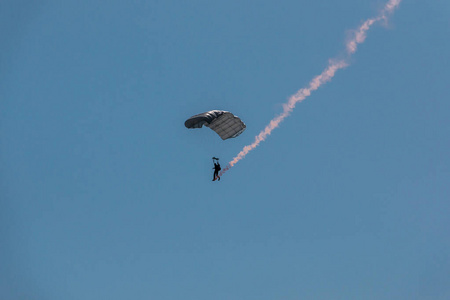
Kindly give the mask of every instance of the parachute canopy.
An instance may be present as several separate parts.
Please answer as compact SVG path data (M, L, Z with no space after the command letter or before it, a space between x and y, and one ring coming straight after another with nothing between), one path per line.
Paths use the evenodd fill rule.
M196 115L191 117L185 121L185 126L188 128L200 128L204 125L215 131L223 140L236 137L242 133L246 129L246 125L242 122L240 118L227 111L217 110L214 110Z

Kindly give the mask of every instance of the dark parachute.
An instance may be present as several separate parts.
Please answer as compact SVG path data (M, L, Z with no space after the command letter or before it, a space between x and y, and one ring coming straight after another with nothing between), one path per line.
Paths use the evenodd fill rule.
M217 110L214 110L196 115L191 117L185 121L185 126L188 128L200 128L204 125L215 131L223 140L236 137L242 133L246 129L246 125L242 121L240 118L227 111Z

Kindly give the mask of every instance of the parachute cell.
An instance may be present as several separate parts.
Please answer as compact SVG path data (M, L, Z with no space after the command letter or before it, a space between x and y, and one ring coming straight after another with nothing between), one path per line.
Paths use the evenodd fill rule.
M246 129L246 125L242 121L240 118L227 111L216 110L212 110L201 114L195 115L191 117L185 121L185 126L188 128L200 128L204 125L215 131L223 140L236 137L242 133Z

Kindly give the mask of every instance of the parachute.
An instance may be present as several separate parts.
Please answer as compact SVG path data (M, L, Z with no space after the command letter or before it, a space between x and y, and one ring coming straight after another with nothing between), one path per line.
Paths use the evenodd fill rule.
M240 118L227 111L217 110L213 110L207 112L195 115L191 117L185 121L185 126L188 128L200 128L204 125L215 131L223 140L230 138L234 138L238 136L246 129L246 125L242 121Z

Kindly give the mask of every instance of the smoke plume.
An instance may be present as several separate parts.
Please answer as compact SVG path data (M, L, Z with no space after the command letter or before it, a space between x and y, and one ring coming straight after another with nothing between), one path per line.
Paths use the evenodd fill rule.
M228 164L221 172L220 176L232 167L239 161L245 157L250 151L254 149L270 135L274 129L278 127L283 120L290 115L297 103L301 102L311 95L312 92L316 90L324 84L332 79L337 71L348 66L350 57L356 52L358 45L364 42L366 38L368 30L376 23L382 21L387 21L388 16L399 6L401 0L389 0L381 11L378 16L365 20L356 30L352 31L351 37L346 43L346 58L337 60L335 59L330 59L327 67L322 73L311 80L308 86L299 90L293 95L288 100L283 106L283 112L271 120L267 126L256 136L254 142L244 147Z

